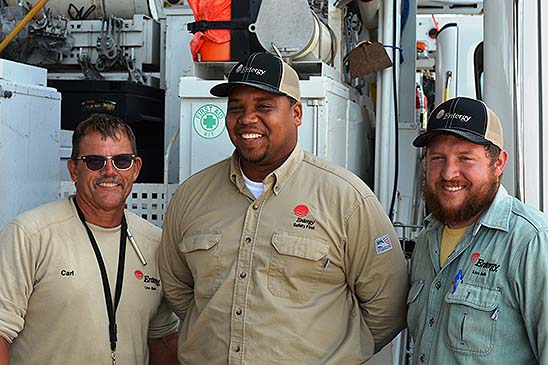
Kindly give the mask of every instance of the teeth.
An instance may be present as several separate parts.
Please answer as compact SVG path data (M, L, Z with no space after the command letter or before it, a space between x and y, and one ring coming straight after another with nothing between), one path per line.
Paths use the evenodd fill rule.
M464 189L464 187L463 186L459 186L457 187L445 187L445 190L452 191L452 192L457 191Z
M261 138L262 136L261 134L253 133L244 133L243 135L242 133L242 138L247 140L248 139L252 139Z
M115 187L119 185L115 183L114 183L99 183L99 186L104 187Z

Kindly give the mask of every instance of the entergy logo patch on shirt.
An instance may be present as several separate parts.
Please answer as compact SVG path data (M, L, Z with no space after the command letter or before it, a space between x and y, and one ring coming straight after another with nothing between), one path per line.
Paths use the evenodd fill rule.
M389 234L386 234L382 236L375 239L375 246L377 255L379 255L386 252L391 250L393 248L391 240Z

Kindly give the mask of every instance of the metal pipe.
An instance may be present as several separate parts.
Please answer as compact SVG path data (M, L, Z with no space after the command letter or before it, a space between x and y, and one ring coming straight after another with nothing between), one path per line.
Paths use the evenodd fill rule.
M395 134L398 132L393 128L395 115L393 93L398 91L393 89L392 68L381 70L377 75L377 101L375 135L375 178L374 191L383 207L388 211L391 205L392 183L395 171L394 152ZM398 15L400 10L395 8L396 4L392 1L384 1L379 11L379 29L383 31L379 33L379 40L382 44L397 46L399 43L398 31L399 33L398 22L396 29L396 40L394 43L394 27L393 16L396 11ZM399 53L396 51L396 57L392 61L395 68L399 62Z
M377 83L375 103L375 157L373 188L375 195L379 196L379 192L381 188L381 182L385 182L382 176L381 161L384 162L381 158L386 153L385 149L381 147L383 130L382 125L384 118L382 111L383 106L382 102L384 98L380 96L383 89L383 74L380 70L377 74ZM384 21L385 23L384 14L384 6L379 8L379 15L378 38L380 42L384 41Z
M169 158L171 150L180 132L180 128L177 128L177 129L172 136L167 146L166 151L164 157L164 175L163 179L164 187L164 201L165 205L164 210L165 212L165 208L167 208L168 197L169 175Z
M349 156L350 140L349 142L350 130L352 124L350 120L350 104L351 102L350 97L347 100L346 105L345 122L346 120L345 133L345 139L346 143L345 150L345 163L344 167L347 169L350 169L349 160ZM360 167L360 172L361 170L361 165Z
M447 71L446 74L446 79L444 93L444 97L443 101L447 101L450 97L450 91L452 76L452 71Z
M48 0L40 0L29 12L16 26L6 37L0 44L0 55L8 45L17 35L43 7L44 7Z
M515 174L515 193L516 197L525 203L525 194L524 190L525 182L524 162L523 129L523 110L522 106L523 98L523 89L521 84L522 76L522 67L521 63L522 59L522 43L519 38L523 36L523 22L519 22L519 16L524 13L521 0L513 0L513 30L512 34L513 48L513 84L514 124L515 138L514 136L515 160L514 172Z
M312 117L313 115L313 124L312 129L313 133L312 140L312 151L314 155L318 156L319 150L318 146L319 144L318 138L319 134L318 127L319 129L319 105L317 100L312 100L311 103L313 110Z
M359 10L362 17L364 26L370 30L374 29L378 29L379 18L378 18L380 6L380 0L361 0L358 4Z
M424 201L422 198L422 184L424 173L423 168L422 157L422 153L419 149L416 152L415 178L413 184L412 206L411 215L411 223L416 225L421 224L424 218Z

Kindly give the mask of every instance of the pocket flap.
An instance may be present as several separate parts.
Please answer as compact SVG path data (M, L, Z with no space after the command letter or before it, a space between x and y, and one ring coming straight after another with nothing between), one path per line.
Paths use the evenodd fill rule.
M419 281L413 282L407 296L407 304L409 304L415 301L422 290L424 286L424 282L425 281L421 280Z
M479 310L488 311L495 309L497 304L497 300L500 290L488 288L466 283L458 283L458 284L454 293L448 292L445 297L446 303L452 303L465 305Z
M198 250L208 250L219 242L220 242L222 234L218 233L219 234L196 234L188 237L184 237L178 246L182 253L186 253Z
M317 239L314 240L302 237L291 236L284 234L277 233L272 236L272 244L278 253L284 255L293 256L309 260L317 261L328 255L329 250L329 246L326 242L322 242Z

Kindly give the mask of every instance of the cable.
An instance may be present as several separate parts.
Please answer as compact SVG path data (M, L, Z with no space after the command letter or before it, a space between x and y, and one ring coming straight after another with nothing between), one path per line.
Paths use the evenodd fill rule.
M436 30L439 34L440 29L439 25L436 19L434 14L432 14L432 19Z
M393 80L394 114L395 129L394 158L395 161L394 166L395 171L394 172L393 191L390 205L389 214L389 218L393 223L394 219L394 210L398 184L399 164L399 143L398 128L399 126L398 109L397 82L396 84L397 69L396 54L397 49L394 46L393 51ZM398 0L394 0L393 23L393 44L396 45L397 37L397 12L396 12Z
M409 0L404 0L402 4L403 8L402 10L401 29L402 34L407 24L408 18L409 18L410 8Z
M69 16L71 20L81 20L82 12L84 8L85 7L83 7L79 9L72 3L69 3L68 11L67 11Z
M96 9L96 5L92 4L94 5L89 6L89 7L81 16L81 20L86 20L92 12Z
M103 19L107 19L108 15L107 14L105 2L105 0L102 0L102 11Z

